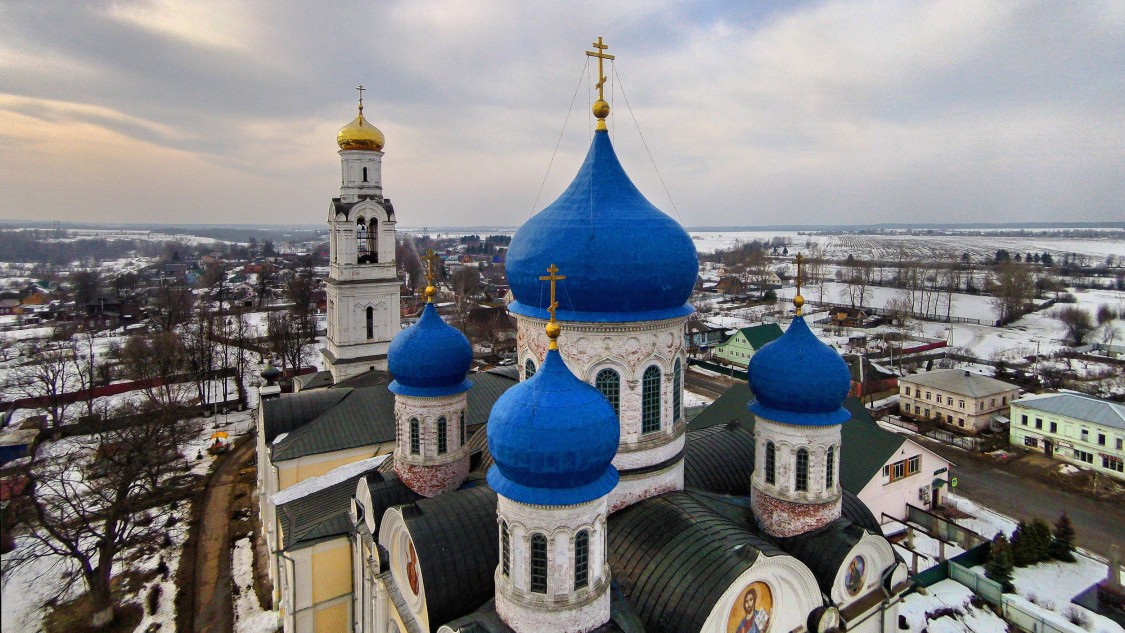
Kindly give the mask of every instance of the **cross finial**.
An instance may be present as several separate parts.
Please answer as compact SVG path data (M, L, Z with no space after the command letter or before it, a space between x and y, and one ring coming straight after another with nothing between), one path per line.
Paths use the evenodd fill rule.
M556 312L558 305L556 298L556 281L567 279L566 276L557 275L559 270L553 262L548 268L549 275L545 276L540 276L539 280L550 281L550 303L548 310L550 317L546 330L549 340L549 349L554 350L558 350L557 339L561 329L556 320Z
M586 55L590 57L596 57L598 60L598 80L596 87L599 93L599 98L593 107L593 113L599 120L597 130L606 130L604 119L608 116L610 108L604 99L604 85L607 79L604 74L603 64L604 60L614 60L615 56L608 54L604 52L609 46L603 43L603 39L600 35L597 41L592 44L596 51L587 51Z
M362 84L356 87L356 89L359 93L359 103L358 107L360 116L363 112L363 93L365 89Z
M801 253L797 253L796 258L797 273L796 278L796 293L794 297L793 302L796 308L796 316L801 316L804 300L801 294L801 288L803 280L803 273L802 266L804 259Z
M437 290L434 286L434 263L437 258L432 249L428 249L426 254L423 258L427 264L427 274L426 272L427 284L425 291L426 303L432 303L432 299Z

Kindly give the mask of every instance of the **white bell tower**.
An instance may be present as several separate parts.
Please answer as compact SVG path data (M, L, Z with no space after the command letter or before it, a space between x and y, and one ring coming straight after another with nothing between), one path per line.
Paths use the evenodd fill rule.
M330 273L327 282L327 344L322 353L335 383L372 369L386 370L388 345L400 328L399 291L400 286L395 258L395 214L390 200L383 197L381 175L384 135L363 117L362 86L358 86L360 94L358 117L340 130L337 137L342 173L340 196L332 200L329 211Z

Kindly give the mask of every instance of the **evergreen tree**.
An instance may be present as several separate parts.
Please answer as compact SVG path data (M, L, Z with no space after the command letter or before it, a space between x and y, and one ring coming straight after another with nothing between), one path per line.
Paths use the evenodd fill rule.
M1066 562L1075 562L1074 547L1075 531L1073 525L1065 511L1064 511L1059 518L1055 525L1050 545L1050 553L1052 558Z
M1030 540L1028 536L1028 523L1024 521L1020 521L1011 538L1010 545L1011 552L1014 565L1018 567L1025 567L1035 562L1030 550Z
M1051 561L1051 544L1052 540L1051 527L1049 523L1043 519L1035 518L1029 526L1029 535L1032 536L1032 551L1034 554L1034 562Z
M986 577L1001 584L1003 593L1014 593L1014 587L1011 581L1014 567L1013 560L1013 550L1007 538L1003 533L999 533L993 540L990 547L988 557L985 564Z

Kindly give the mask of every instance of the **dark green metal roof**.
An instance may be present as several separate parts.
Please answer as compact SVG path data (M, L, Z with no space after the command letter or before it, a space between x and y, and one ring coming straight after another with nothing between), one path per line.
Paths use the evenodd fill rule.
M340 402L351 390L319 390L288 395L275 399L263 401L262 406L264 440L268 446L282 433L288 433L315 419Z
M694 492L680 491L665 494L638 502L613 514L609 520L608 556L613 576L650 633L699 631L718 600L734 581L755 562L760 554L782 554L772 543L752 532L749 527L712 508L715 499ZM743 513L744 508L734 508L735 513Z
M864 528L845 518L841 518L818 530L781 540L780 544L783 549L809 567L823 592L829 595L835 579L849 553L862 538L865 532Z
M289 432L286 437L272 445L272 461L277 462L307 456L394 441L396 437L394 415L394 397L384 385L344 390L330 389L315 393L348 392L335 405L311 421ZM282 403L290 398L281 398Z
M736 422L687 431L684 474L686 488L735 495L749 495L751 477L754 467L754 452L755 446L753 434Z
M282 527L283 547L289 549L299 544L349 532L351 527L348 515L351 500L355 493L358 480L364 475L360 474L318 491L277 506L276 511Z
M858 398L848 397L843 404L852 414L852 419L842 424L841 430L840 481L845 490L857 494L880 472L882 467L901 447L905 441L904 437L878 427ZM692 432L721 425L725 426L734 421L748 432L753 433L755 417L747 408L748 402L754 398L748 385L741 383L731 387L689 423L689 451ZM753 457L749 457L751 471Z
M757 351L766 344L782 336L784 332L776 322L749 327L740 328L739 331L747 340L753 349Z

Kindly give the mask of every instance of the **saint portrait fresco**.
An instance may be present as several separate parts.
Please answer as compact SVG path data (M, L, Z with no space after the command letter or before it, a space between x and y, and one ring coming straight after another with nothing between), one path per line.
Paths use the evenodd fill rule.
M849 562L845 572L844 583L848 592L852 595L858 594L863 587L865 576L865 562L862 556L857 556Z
M419 589L419 576L417 566L417 555L413 543L408 541L406 572L407 570L408 583L412 592L417 596Z
M756 581L743 588L728 618L727 633L767 633L772 609L772 592L764 582Z

